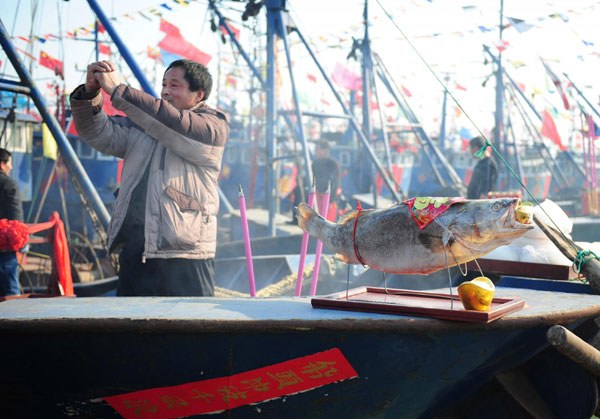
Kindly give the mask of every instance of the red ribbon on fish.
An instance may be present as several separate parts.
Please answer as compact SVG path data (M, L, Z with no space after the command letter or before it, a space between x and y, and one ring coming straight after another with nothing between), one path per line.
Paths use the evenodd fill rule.
M411 216L421 230L422 230L440 215L450 208L453 204L465 201L467 199L463 197L444 198L442 197L415 197L403 202L408 205Z

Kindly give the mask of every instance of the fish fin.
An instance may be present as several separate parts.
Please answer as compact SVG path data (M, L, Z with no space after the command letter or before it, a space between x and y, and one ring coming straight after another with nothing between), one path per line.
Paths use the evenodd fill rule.
M307 225L312 218L318 215L310 206L304 203L301 203L295 208L298 220L298 225L304 232L308 232L308 227Z
M341 226L342 225L354 219L358 215L359 211L355 210L352 210L343 215L343 219L342 217L338 222Z
M423 233L420 233L418 237L419 242L426 248L433 252L437 251L437 250L441 251L443 247L441 237Z

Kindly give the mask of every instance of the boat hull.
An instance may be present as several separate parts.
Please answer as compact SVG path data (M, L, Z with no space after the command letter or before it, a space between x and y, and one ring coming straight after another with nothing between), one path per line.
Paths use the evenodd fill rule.
M243 405L221 413L218 417L332 417L409 417L430 416L450 408L480 388L497 373L521 365L547 346L545 335L548 326L559 323L571 328L600 313L600 305L595 296L527 290L499 290L500 295L518 295L528 302L529 307L489 324L469 324L422 318L318 309L311 308L309 298L237 299L189 298L47 299L6 301L0 305L0 336L10 345L3 345L0 353L5 363L1 391L6 406L17 409L14 413L31 417L67 416L71 413L107 417L117 413L102 399L105 397L226 377L275 365L337 348L358 376L301 392L290 391L287 395L255 404Z

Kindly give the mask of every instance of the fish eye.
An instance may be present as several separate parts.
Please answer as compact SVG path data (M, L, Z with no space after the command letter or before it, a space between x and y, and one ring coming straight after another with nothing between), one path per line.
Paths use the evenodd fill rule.
M497 202L493 204L491 208L494 211L498 211L502 208L502 204L498 202Z

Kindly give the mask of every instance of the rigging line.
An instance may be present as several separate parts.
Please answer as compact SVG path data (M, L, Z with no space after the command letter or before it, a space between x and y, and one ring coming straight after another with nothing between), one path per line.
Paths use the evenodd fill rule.
M14 35L15 27L19 9L21 2L17 2L17 5L15 11L11 33L11 37L15 36ZM5 78L6 71L8 68L8 63L11 62L7 59L2 63L1 67L3 67L2 74L1 78ZM1 21L0 24L2 24Z
M495 147L468 114L438 76L433 69L422 56L410 40L396 23L391 15L380 2L380 0L376 0L377 3L396 28L406 40L411 48L425 65L442 87L445 92L449 95L456 105L465 115L479 133L486 141L486 146L490 146L503 163L508 169L513 176L529 195L547 217L564 239L577 251L574 242L570 239L568 239L562 231L533 195Z
M400 33L408 43L411 48L428 69L443 88L444 92L448 94L459 109L464 113L467 118L472 124L477 131L483 138L487 140L487 136L483 133L479 127L461 105L452 93L442 81L437 74L425 59L419 52L406 34L402 30L395 21L390 13L385 8L381 3L380 0L376 0L377 4L378 4L394 26Z

